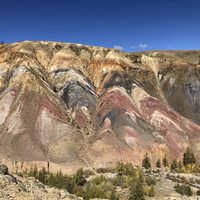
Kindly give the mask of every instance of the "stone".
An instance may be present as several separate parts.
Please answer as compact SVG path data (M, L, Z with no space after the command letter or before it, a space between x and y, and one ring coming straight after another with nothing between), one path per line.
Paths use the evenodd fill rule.
M4 164L0 163L0 174L4 175L8 174L8 167Z

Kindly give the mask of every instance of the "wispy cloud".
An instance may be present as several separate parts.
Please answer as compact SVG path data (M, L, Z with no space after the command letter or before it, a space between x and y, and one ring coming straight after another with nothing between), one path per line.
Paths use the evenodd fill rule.
M140 44L139 47L142 48L146 48L147 46L147 44Z
M133 46L131 46L132 49L133 47L133 49L137 47Z
M114 45L114 48L119 50L123 50L123 47L122 47L118 45Z
M171 45L169 45L169 48L171 48Z

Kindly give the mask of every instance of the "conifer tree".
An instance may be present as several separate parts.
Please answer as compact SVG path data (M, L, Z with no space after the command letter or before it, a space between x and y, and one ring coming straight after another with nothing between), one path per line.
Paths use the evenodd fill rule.
M119 199L116 194L114 190L113 189L110 195L109 200L118 200Z
M146 153L143 160L142 166L146 168L144 169L149 169L151 167L150 158L148 157L148 153Z
M74 176L75 183L79 186L82 186L86 181L84 177L82 176L84 175L83 168L79 168Z
M127 169L126 171L126 166L122 163L124 162L118 162L117 166L116 167L117 176L119 177L123 175L126 175Z
M154 187L155 186L151 185L149 191L149 195L150 197L154 197L155 196L155 192Z
M158 160L156 164L157 169L158 168L161 168L161 164L160 159L159 157Z
M32 176L36 178L38 174L37 166L35 165L32 172Z
M173 163L171 166L171 169L176 169L178 165L177 162L176 158L175 160L174 158Z
M178 168L181 169L182 169L183 165L181 160L179 160L178 163Z
M163 159L163 163L164 167L169 166L168 163L167 156L166 153Z
M196 160L194 154L192 152L190 147L187 147L186 152L184 154L183 162L186 167L188 164L195 164L196 162Z

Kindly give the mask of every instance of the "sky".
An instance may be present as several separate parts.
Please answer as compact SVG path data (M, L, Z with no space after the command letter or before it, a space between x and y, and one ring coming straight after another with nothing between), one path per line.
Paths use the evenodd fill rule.
M76 43L95 46L114 48L127 52L131 52L149 50L191 50L200 49L200 0L123 0L119 1L115 0L48 0L1 0L0 7L1 7L0 16L0 41L4 41L4 43L10 43L28 40L41 40L72 43Z

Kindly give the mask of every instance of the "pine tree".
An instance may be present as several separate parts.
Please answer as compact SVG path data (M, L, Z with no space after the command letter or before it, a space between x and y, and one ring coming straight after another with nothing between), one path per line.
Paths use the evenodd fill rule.
M186 167L188 164L195 164L196 162L196 160L194 154L192 152L190 147L187 147L186 152L184 154L183 162Z
M36 178L38 174L37 166L35 165L32 172L33 177L35 177Z
M139 181L137 181L136 185L131 187L130 188L130 193L129 200L145 200L144 193L144 189L142 183Z
M158 168L161 168L161 163L159 157L158 160L156 164L157 169Z
M168 163L167 156L166 153L163 159L163 163L164 167L169 166Z
M150 197L154 197L155 196L155 192L154 187L153 185L150 186L149 195Z
M187 189L187 194L188 196L192 196L193 194L193 193L190 186L188 186Z
M179 160L178 163L178 168L181 169L182 169L183 165L181 160Z
M144 169L149 169L151 167L150 158L148 157L148 153L146 153L143 160L142 166L146 168Z
M32 178L33 174L33 169L32 166L28 174L29 178L31 176Z
M176 158L175 160L174 158L173 163L171 166L171 169L176 169L178 165L177 162Z
M83 186L83 185L86 181L84 177L83 178L84 173L83 172L83 168L79 168L74 176L75 183L79 186Z
M117 176L119 177L123 175L126 175L127 169L126 171L126 166L122 163L124 162L118 162L117 166L116 167Z
M114 190L113 189L110 195L109 200L118 200L119 199L116 194Z

